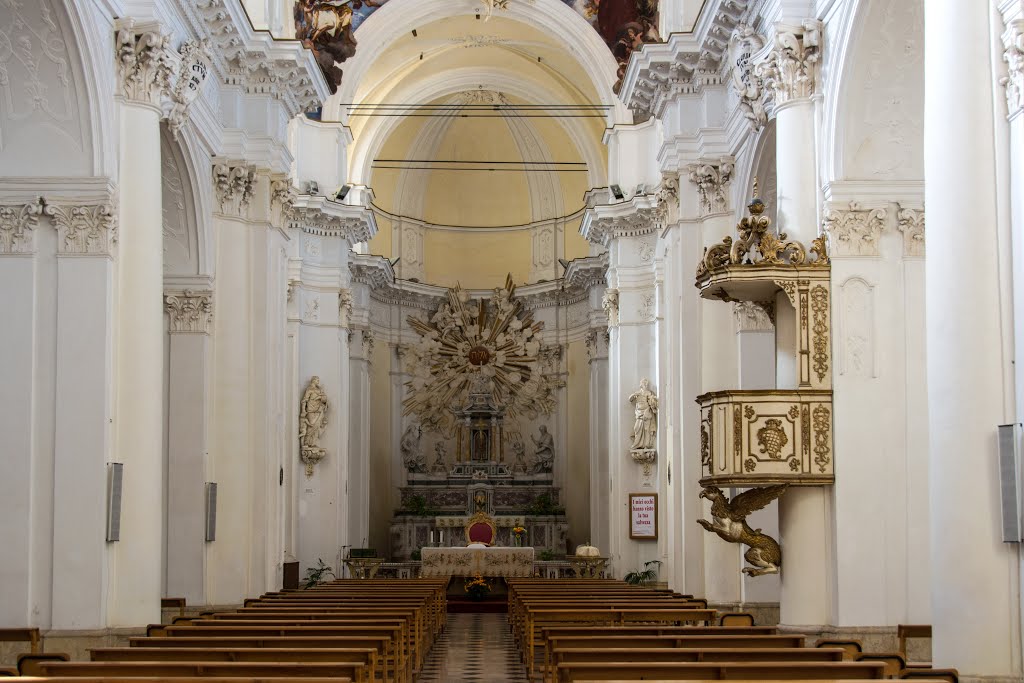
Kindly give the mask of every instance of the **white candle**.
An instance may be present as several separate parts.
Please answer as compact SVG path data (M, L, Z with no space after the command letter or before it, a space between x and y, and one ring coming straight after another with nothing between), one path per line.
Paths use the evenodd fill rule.
M433 544L434 542L434 532L432 529L430 532L430 543Z

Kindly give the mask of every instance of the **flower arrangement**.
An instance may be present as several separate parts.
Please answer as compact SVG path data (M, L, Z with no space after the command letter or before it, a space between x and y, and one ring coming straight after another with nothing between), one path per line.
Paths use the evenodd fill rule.
M464 584L464 590L472 600L483 600L491 591L491 587L479 572L471 579L467 579Z
M516 546L521 546L523 539L528 531L521 525L517 525L512 528L512 532L513 536Z

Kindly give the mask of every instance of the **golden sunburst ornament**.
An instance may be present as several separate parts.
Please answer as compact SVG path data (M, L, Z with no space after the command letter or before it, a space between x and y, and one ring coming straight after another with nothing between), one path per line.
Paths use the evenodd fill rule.
M544 328L515 296L515 285L508 274L504 288L496 288L488 301L474 301L459 285L447 291L447 298L428 321L408 317L409 324L420 337L419 343L411 348L413 357L409 364L413 377L406 385L409 391L403 405L405 414L415 414L426 429L449 432L454 425L452 412L466 403L470 393L487 392L491 394L493 405L512 417L521 409L549 413L554 406L549 387L538 366L538 358L541 347L538 333Z

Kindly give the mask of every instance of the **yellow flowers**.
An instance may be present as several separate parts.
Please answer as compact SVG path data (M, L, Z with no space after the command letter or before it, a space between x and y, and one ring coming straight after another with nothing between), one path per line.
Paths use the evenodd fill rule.
M526 534L526 529L523 527L518 525L512 528L512 533L517 536L521 536Z
M491 587L481 574L477 573L472 579L467 579L464 584L464 589L471 599L480 600L484 598L491 591Z

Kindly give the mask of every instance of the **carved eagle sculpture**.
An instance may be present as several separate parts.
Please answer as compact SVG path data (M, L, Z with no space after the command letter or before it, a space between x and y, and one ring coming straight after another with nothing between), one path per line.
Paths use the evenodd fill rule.
M737 495L730 501L719 488L712 486L706 487L699 496L708 499L712 502L711 513L715 523L703 519L697 520L706 530L715 533L724 540L731 543L742 543L750 547L744 556L747 562L753 566L744 567L742 571L751 576L779 573L781 564L781 548L776 540L762 533L760 529L751 529L745 520L748 515L767 506L770 502L780 497L788 487L788 483L751 489Z

